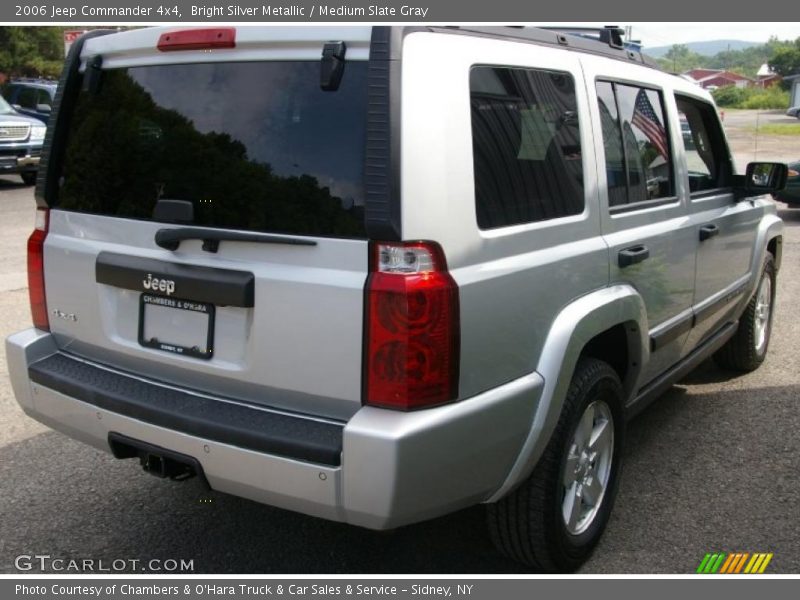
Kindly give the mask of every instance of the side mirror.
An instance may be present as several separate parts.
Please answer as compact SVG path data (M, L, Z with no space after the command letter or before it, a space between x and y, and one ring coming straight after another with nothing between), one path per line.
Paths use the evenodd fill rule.
M747 165L746 172L743 178L741 176L737 177L736 186L736 196L739 199L760 195L773 193L781 190L785 187L788 175L788 166L784 163L762 162L752 162Z
M50 113L51 111L51 106L48 104L37 104L36 106L36 110L40 112Z

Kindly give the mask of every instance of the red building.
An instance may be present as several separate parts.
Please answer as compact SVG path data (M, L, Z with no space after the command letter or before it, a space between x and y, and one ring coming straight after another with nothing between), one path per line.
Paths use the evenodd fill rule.
M755 84L754 80L734 72L725 70L709 69L702 69L698 68L683 73L682 76L696 83L705 89L714 89L728 86L745 87L749 87Z

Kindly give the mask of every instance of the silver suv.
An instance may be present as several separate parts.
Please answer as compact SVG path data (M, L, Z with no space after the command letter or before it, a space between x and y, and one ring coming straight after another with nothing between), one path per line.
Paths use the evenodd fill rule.
M783 226L766 194L784 185L786 165L759 162L737 176L711 96L688 81L661 72L621 46L617 30L602 31L598 40L542 29L405 27L226 28L151 28L112 34L94 30L75 43L58 89L37 188L37 224L28 246L33 327L6 340L14 394L27 415L120 458L137 458L149 473L179 479L198 474L215 490L373 530L395 528L484 502L493 539L503 553L539 570L572 571L587 558L608 521L619 482L626 420L710 355L735 372L756 369L767 354Z

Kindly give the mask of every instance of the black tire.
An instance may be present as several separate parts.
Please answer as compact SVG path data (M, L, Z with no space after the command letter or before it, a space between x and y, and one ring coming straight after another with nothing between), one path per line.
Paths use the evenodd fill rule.
M20 177L21 177L25 185L31 186L35 184L37 179L37 172L26 172L20 173Z
M623 390L617 373L605 362L591 358L582 358L577 365L558 424L541 458L529 478L518 488L500 501L487 507L490 535L497 549L506 556L542 572L573 572L588 558L603 533L612 510L620 479L624 438ZM604 492L593 517L584 531L574 534L569 531L562 513L562 504L565 498L564 471L573 438L588 406L600 400L608 406L613 423L613 451L610 462L610 468Z
M714 356L716 363L725 369L742 372L751 372L758 368L763 362L767 353L771 333L774 310L776 283L776 275L774 257L768 251L759 283L745 310L739 320L739 325L736 333ZM766 329L763 341L759 339L759 296L766 279L769 281L769 312L766 322Z

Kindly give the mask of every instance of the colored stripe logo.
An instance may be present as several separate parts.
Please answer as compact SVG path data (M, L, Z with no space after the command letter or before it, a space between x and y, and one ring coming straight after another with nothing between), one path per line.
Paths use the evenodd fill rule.
M697 568L696 573L701 574L760 574L764 573L773 556L773 553L756 553L738 552L736 553L706 553L704 557Z

